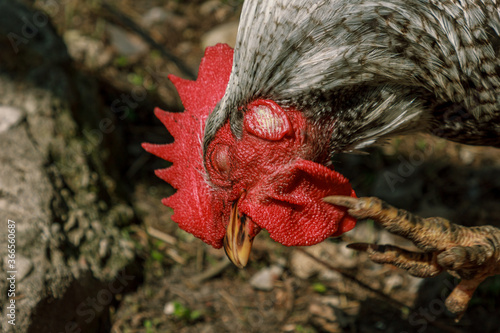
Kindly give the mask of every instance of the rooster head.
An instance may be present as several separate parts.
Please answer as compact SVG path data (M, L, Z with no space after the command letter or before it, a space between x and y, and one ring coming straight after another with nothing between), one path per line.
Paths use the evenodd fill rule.
M267 230L271 238L287 246L316 244L331 236L337 236L353 228L356 221L346 213L345 208L328 204L322 200L325 196L336 195L355 196L348 180L328 166L328 155L322 152L320 126L308 122L299 110L282 107L270 99L255 99L243 107L243 129L239 138L233 134L228 121L219 129L211 142L203 150L202 141L206 119L224 94L232 69L233 51L228 46L220 44L207 49L201 63L197 81L188 81L170 76L178 91L186 110L182 113L173 113L155 110L157 116L174 136L175 142L167 145L143 144L144 149L162 158L174 162L172 167L155 171L157 175L174 186L178 192L161 202L174 209L173 219L181 228L217 248L223 245L229 258L240 268L247 264L253 239L263 229Z

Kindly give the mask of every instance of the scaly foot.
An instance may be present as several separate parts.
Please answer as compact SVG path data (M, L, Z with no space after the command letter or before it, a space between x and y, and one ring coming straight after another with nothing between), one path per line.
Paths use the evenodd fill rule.
M445 219L438 217L423 218L391 206L379 199L374 197L355 198L342 196L331 196L323 199L332 204L347 207L350 215L359 219L369 218L374 220L390 232L401 236L412 241L423 252L413 252L391 245L381 245L362 243L349 244L348 247L368 253L371 260L378 263L388 263L406 270L412 275L419 277L428 277L435 276L445 270L462 280L449 295L445 303L449 311L460 317L466 309L474 291L485 278L493 275L500 274L500 229L491 226L469 227L454 224Z

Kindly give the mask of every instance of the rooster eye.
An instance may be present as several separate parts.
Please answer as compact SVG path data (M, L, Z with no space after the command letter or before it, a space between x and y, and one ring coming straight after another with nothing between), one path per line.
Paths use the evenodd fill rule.
M221 174L225 174L229 171L230 167L229 148L229 146L225 145L217 145L214 149L211 155L211 163L214 168L215 169Z
M249 104L246 112L245 113L244 125L246 130L255 135L261 138L274 141L280 140L286 135L291 132L291 127L290 122L286 114L282 108L272 100L267 100L259 99Z

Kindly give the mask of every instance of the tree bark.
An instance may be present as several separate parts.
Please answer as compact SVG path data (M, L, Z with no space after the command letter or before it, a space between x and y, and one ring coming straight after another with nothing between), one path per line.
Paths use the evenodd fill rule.
M108 311L116 296L134 287L141 280L132 242L125 238L121 229L134 219L134 214L121 193L117 173L119 138L112 122L113 117L100 106L96 82L74 69L64 43L50 23L48 15L12 0L0 0L0 258L3 273L0 279L0 289L6 291L0 294L1 327L3 332L96 332L109 330Z

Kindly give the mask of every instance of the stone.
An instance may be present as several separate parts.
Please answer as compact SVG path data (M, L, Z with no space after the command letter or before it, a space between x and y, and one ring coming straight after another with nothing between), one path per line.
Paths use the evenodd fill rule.
M106 25L106 30L109 36L112 46L114 47L118 54L127 57L137 57L147 52L149 49L148 45L139 37L136 35L128 32L118 26L111 24Z
M201 44L203 48L215 45L219 43L224 43L234 48L236 40L237 33L238 27L238 22L228 22L230 23L225 23L214 28L203 35L201 39Z
M272 290L274 286L274 282L282 275L283 271L283 267L277 265L273 265L273 266L263 269L256 273L250 280L250 285L254 288L260 290L268 291Z
M68 49L68 51L72 58L76 61L83 64L87 67L93 69L102 67L111 61L112 57L112 53L104 45L101 41L87 36L82 35L80 31L76 30L69 30L64 33L63 37Z
M146 27L150 27L156 24L162 23L166 21L169 16L169 12L168 14L162 7L151 7L147 12L142 15L141 21L142 25Z
M10 128L18 124L21 120L23 116L23 112L18 108L12 106L6 105L0 105L0 134L6 131Z

